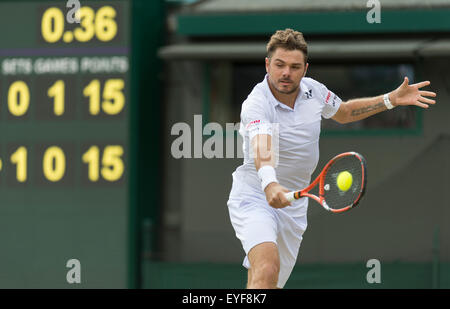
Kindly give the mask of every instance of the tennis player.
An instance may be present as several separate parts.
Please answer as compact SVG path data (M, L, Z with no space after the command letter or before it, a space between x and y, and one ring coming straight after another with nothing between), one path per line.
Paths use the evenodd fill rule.
M266 75L263 81L256 85L242 105L240 131L243 138L244 162L233 174L233 183L227 204L231 222L237 237L241 242L246 255L242 265L248 269L247 288L283 288L289 277L296 261L303 235L307 227L307 216L308 198L302 198L291 203L286 200L284 193L308 186L319 159L319 139L321 118L331 118L339 123L347 123L361 120L377 113L403 105L415 105L426 109L431 104L435 104L434 100L427 98L437 96L434 92L419 90L431 83L427 81L409 85L407 76L398 88L386 94L368 98L354 99L344 102L324 85L313 79L305 76L308 68L307 57L307 45L301 33L290 29L276 31L267 43L267 55L265 59Z

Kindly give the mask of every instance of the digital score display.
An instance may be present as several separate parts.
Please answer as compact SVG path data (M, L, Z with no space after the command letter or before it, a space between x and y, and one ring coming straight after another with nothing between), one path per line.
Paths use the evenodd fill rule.
M78 287L122 288L127 287L129 225L129 173L130 97L130 5L128 1L83 1L79 10L65 5L71 1L16 1L0 2L0 231L0 288L53 288Z

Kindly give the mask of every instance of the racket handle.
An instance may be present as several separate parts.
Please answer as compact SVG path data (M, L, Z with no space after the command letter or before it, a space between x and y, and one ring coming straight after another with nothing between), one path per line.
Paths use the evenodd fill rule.
M286 199L290 202L294 201L295 199L294 195L295 191L290 191L292 192L286 193L285 194Z

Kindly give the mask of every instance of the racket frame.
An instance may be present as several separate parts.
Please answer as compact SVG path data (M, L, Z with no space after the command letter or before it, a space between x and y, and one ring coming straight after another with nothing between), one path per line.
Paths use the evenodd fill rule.
M325 166L321 172L311 184L307 187L301 190L288 193L287 192L287 196L290 201L298 199L302 197L306 197L310 198L314 200L322 206L328 211L335 213L340 213L345 212L358 205L359 202L365 192L367 177L366 165L364 157L360 154L355 152L344 152L333 157ZM360 192L358 196L353 203L342 208L336 209L330 208L326 203L324 195L325 191L324 187L325 183L325 178L328 171L332 164L337 160L341 158L350 155L356 156L361 162L362 174L362 180L361 185ZM319 196L309 193L310 190L315 187L319 182Z

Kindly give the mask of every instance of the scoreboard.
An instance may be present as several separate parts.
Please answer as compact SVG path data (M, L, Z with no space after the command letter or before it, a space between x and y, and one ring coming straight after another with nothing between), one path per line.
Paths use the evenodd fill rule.
M129 186L130 172L130 113L131 109L130 64L130 3L126 1L84 1L0 1L0 259L0 288L85 287L122 288L127 286L130 206Z

